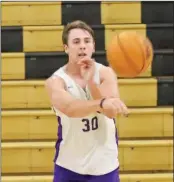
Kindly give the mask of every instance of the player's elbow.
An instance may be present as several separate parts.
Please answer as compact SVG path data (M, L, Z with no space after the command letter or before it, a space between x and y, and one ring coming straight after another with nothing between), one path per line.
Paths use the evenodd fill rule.
M74 102L68 105L63 109L63 113L67 116L73 118L84 117L84 113L83 112L81 109L80 110L77 103L75 106Z
M86 116L86 112L85 112L72 104L71 106L70 104L70 106L63 109L63 113L67 116L73 118L77 118Z
M74 115L73 111L72 110L68 108L62 107L58 104L52 103L52 104L56 110L60 111L62 113L68 117L73 117Z
M67 117L74 118L80 117L79 112L74 111L74 109L67 108L63 108L65 109L62 109L62 113L66 115ZM59 108L59 110L60 110L60 109Z
M55 108L68 117L74 118L72 117L77 117L77 115L75 111L71 106L60 104L58 102L56 103L54 102L53 104Z
M69 117L73 118L77 117L76 113L72 110L70 109L65 109L64 112L65 115Z

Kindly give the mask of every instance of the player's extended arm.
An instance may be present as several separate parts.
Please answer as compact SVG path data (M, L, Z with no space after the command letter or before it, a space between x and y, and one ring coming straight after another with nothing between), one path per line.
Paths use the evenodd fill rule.
M58 77L51 77L46 80L45 86L52 105L66 115L70 117L83 117L88 115L94 112L99 111L101 110L100 105L100 103L101 99L88 101L84 100L84 101L82 100L73 98L65 89L65 85L62 79Z
M120 98L118 87L118 84L116 75L110 67L107 67L103 66L100 71L101 80L101 84L99 85L98 85L92 80L89 81L88 84L91 94L94 99L109 98ZM111 117L110 112L109 110L103 110L102 112L107 116ZM114 115L113 117L115 117Z
M88 81L88 85L90 89L92 95L94 99L100 99L104 97L105 98L109 98L111 97L118 98L120 97L118 87L118 83L116 74L113 71L110 67L107 67L103 66L100 70L101 83L102 84L98 85L93 81L94 80Z

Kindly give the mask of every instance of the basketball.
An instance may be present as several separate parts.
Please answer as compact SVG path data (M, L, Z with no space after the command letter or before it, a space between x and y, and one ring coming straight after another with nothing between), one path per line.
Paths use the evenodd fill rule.
M149 66L151 65L153 58L153 47L151 41L146 37L141 35L134 31L125 31L115 35L110 42L106 50L106 54L109 64L117 74L120 77L127 77L129 78L138 76L146 71Z

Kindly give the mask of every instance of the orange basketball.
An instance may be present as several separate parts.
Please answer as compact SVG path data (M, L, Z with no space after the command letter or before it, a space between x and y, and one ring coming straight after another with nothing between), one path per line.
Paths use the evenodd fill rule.
M141 35L134 31L126 31L116 35L112 38L112 40L108 45L106 52L107 59L110 65L120 78L121 77L135 77L141 74L146 71L149 66L151 65L153 58L153 49L151 41L148 38Z

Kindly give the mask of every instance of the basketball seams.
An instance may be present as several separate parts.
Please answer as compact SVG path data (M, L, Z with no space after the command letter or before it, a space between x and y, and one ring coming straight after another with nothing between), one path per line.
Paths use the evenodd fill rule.
M142 46L140 41L139 40L141 39L137 39L137 36L135 36L135 41L136 39L137 45L138 43L141 50L142 56L144 58L143 61L143 65L141 69L139 74L140 74L146 65L145 64L146 60L146 56L144 50L143 51L143 46ZM145 48L146 50L146 47Z

